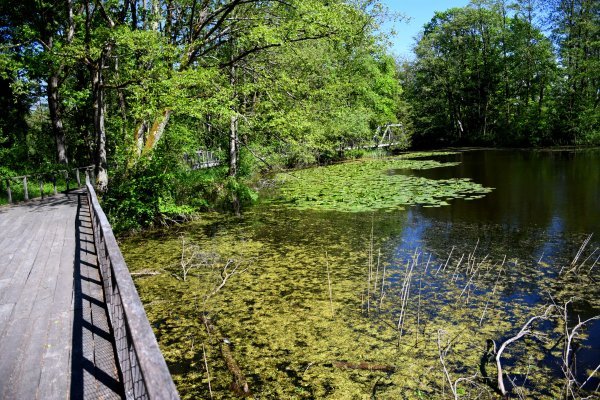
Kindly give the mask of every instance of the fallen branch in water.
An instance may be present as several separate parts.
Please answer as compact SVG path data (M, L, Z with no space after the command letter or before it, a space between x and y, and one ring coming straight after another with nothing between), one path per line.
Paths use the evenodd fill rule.
M210 336L217 337L221 344L221 354L226 364L227 368L231 374L233 379L231 387L236 394L240 396L250 396L251 394L248 383L241 369L233 356L233 354L229 345L229 341L222 333L216 325L212 323L209 317L203 314L202 320Z
M212 321L205 311L201 315L201 319L206 328L208 336L217 338L220 344L221 355L232 377L231 389L236 395L245 397L253 395L250 391L248 383L242 371L234 357L230 345L230 341ZM207 301L223 288L229 279L235 275L244 272L246 269L238 271L240 264L236 264L235 261L230 259L226 263L221 269L220 274L221 282L217 285L208 293L204 297L204 303L205 309ZM206 367L208 373L208 365Z
M574 357L571 356L574 339L576 338L581 328L589 322L595 320L600 319L600 315L595 316L583 321L582 322L578 315L578 323L571 329L569 329L568 320L569 322L568 307L573 300L571 297L561 308L564 327L564 334L563 361L562 369L566 379L565 386L565 394L567 395L571 394L574 398L573 389L573 384L576 384L580 389L588 382L589 378L582 384L577 381L574 370ZM595 370L592 375L596 372Z
M205 300L206 301L220 291L224 287L227 282L227 280L237 274L245 272L247 270L238 271L240 264L234 264L234 260L228 260L226 264L223 268L220 273L221 280L220 284L213 289L212 292L206 295ZM227 270L233 265L235 266L229 271Z
M508 392L505 387L504 383L501 359L502 354L507 346L527 335L533 334L530 328L531 324L538 320L544 320L548 318L550 313L554 307L553 305L547 307L543 315L537 315L532 317L527 321L516 335L504 341L495 353L495 358L497 369L497 384L499 392L504 396L508 396ZM492 341L495 349L496 346L495 341Z
M151 276L160 275L161 273L161 272L149 270L140 270L142 271L132 272L129 274L132 276Z
M211 380L210 373L206 356L206 353L204 344L202 344L203 356L203 358L207 375L208 385L209 392L211 400L212 398L213 400L213 396L211 384Z

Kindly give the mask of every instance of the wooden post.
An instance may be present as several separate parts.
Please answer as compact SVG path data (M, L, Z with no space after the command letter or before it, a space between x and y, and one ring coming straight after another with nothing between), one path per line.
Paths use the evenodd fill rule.
M43 181L40 177L39 180L40 194L42 199L44 198L43 183Z
M81 186L80 173L78 168L74 170L76 171L76 176L77 184L78 188L82 187Z
M27 183L27 176L24 176L23 179L24 196L24 200L29 200L28 190Z
M56 175L52 175L53 191L55 196L56 194L57 196L57 187L56 183L57 179L56 180Z
M10 185L10 178L8 178L7 180L6 178L7 188L8 202L9 204L12 203L12 195Z

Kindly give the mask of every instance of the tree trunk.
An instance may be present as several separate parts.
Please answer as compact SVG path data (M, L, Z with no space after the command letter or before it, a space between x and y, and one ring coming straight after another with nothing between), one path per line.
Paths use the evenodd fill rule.
M159 20L160 16L159 11L159 0L151 0L151 23L150 23L152 31L158 32L160 27Z
M52 74L49 79L47 86L48 104L53 133L57 148L58 163L63 164L67 164L68 160L66 152L66 140L62 118L62 113L59 96L59 78L56 74Z
M104 96L103 77L102 72L104 68L106 53L100 55L97 63L92 68L92 82L93 104L94 128L96 139L96 182L98 191L102 193L106 191L108 186L107 159L106 144L105 117L106 106L104 102ZM106 51L109 52L111 48L107 48Z
M238 165L238 119L236 114L231 116L230 122L229 149L229 176L234 177L237 175Z
M144 146L144 142L146 134L148 129L148 125L146 121L142 121L138 127L135 131L134 142L134 160L140 157Z
M234 108L232 111L232 115L230 119L229 140L229 176L234 177L237 175L238 165L238 118ZM236 69L234 65L232 65L230 71L230 82L233 89L234 103L237 99L235 91L236 79Z
M153 151L163 134L172 113L172 109L165 109L162 116L156 119L149 131L144 146L143 150L143 154L147 154ZM137 139L139 140L139 135Z

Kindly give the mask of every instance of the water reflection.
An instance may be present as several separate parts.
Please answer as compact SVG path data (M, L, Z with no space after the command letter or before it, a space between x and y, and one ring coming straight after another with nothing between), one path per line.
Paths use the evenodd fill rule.
M493 192L480 199L472 200L456 199L451 201L449 206L434 208L415 207L410 209L407 226L396 240L397 245L409 251L415 247L415 232L420 235L423 246L442 251L458 244L473 244L478 240L482 251L539 261L562 261L573 256L585 235L600 231L600 150L566 151L476 150L438 157L439 161L460 162L456 166L424 170L410 171L402 170L395 173L409 174L434 179L468 178L487 187L496 188Z
M397 268L401 269L405 259L417 246L438 253L438 263L443 261L454 245L458 254L472 252L477 244L479 258L488 254L496 260L505 255L516 261L507 264L507 274L516 276L514 284L504 287L500 293L505 304L520 303L530 307L548 302L551 291L558 289L546 287L542 276L556 278L561 266L568 265L584 240L590 233L600 233L600 150L576 151L538 151L476 150L436 158L441 161L460 162L457 166L416 171L398 170L393 173L408 174L434 179L469 178L483 186L496 188L493 192L478 200L454 199L449 206L437 208L413 207L408 212L407 224L399 236L392 240L396 247L394 253L406 255L403 259L397 258ZM600 322L589 325L588 337L584 344L588 349L578 356L579 365L594 369L600 358ZM572 311L584 319L600 312L583 301L577 310ZM599 242L597 236L588 244L591 249L597 248ZM554 372L560 376L560 368Z
M494 191L482 199L469 201L455 200L450 207L422 210L423 216L437 220L497 223L515 229L526 227L549 227L556 218L560 219L565 231L578 232L597 232L600 224L600 150L576 151L534 151L481 150L463 152L454 156L444 156L445 161L460 161L459 166L418 171L412 172L416 175L434 179L446 179L454 177L469 178L487 187L495 187Z

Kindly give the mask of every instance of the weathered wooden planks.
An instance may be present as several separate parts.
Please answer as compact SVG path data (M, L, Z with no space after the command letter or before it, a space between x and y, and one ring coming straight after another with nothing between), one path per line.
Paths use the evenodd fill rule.
M80 192L25 203L18 206L0 207L0 399L122 398L123 393L114 357L113 334L107 322L106 306L100 280L91 231L86 196Z

